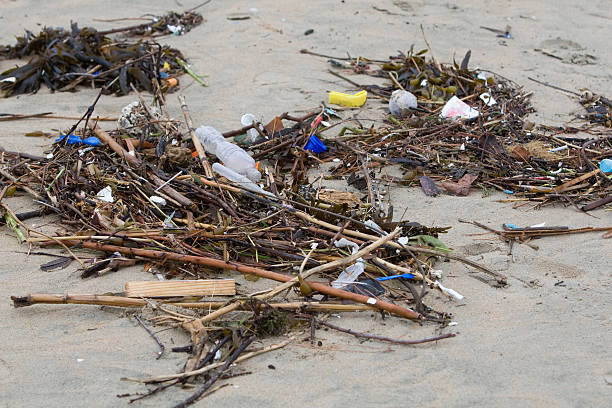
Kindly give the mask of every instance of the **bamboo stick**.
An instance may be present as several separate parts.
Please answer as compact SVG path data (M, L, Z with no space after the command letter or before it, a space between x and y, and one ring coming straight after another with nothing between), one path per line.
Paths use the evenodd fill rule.
M125 283L125 288L126 296L130 298L151 297L190 296L214 296L235 295L235 281L232 279L224 279L212 280L192 280L170 281L134 281Z

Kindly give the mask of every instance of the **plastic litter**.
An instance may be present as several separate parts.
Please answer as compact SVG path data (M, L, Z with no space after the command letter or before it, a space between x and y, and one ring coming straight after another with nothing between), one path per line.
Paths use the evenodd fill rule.
M464 296L452 289L444 287L439 281L435 281L434 284L444 293L448 295L457 300L461 300L464 299Z
M367 97L367 91L363 90L353 95L332 91L329 94L329 103L331 104L349 107L359 107L364 105L366 101Z
M320 139L315 135L311 135L308 142L303 149L311 151L314 153L321 153L326 151L327 149L326 147Z
M395 90L392 94L389 103L389 110L392 115L399 116L404 116L410 113L410 110L416 108L418 105L416 96L409 92L404 90Z
M276 198L273 194L264 190L247 177L234 171L230 168L226 167L219 163L214 163L212 166L212 170L218 174L239 185L245 189L252 192L259 194L265 195L271 197Z
M250 144L255 143L260 136L259 132L253 128L246 131L246 136L243 142ZM247 113L242 116L241 121L242 126L249 126L258 121L254 114ZM263 132L263 126L259 123L259 127Z
M97 146L101 145L101 141L97 137L93 136L86 138L83 141L79 136L73 135L68 135L62 134L59 138L54 141L59 142L67 138L67 144L72 145L80 145L82 144L92 146Z
M400 278L408 279L412 279L416 276L414 275L409 273L405 273L405 274L394 275L390 276L376 278L377 281L383 281Z
M331 286L335 288L340 288L344 287L349 284L353 283L365 270L365 265L364 261L360 256L355 262L355 263L346 268L338 277L339 278L331 283ZM334 245L339 248L347 247L351 247L351 253L353 254L357 252L359 248L357 244L344 238L341 239L336 241L335 240Z
M497 104L497 101L492 97L490 93L486 92L484 93L483 93L479 96L481 100L485 103L486 106L492 106Z
M442 110L440 116L443 117L453 119L471 119L475 118L479 116L479 111L471 107L454 95L452 98L447 101Z
M612 173L612 159L604 159L600 161L599 166L600 170L605 173Z
M248 153L238 146L225 140L222 134L211 126L200 126L195 132L198 139L206 151L213 154L224 163L225 167L232 170L236 173L245 176L254 183L261 179L261 173L255 168L255 161Z
M167 202L164 198L159 196L154 195L149 197L150 201L151 201L159 206L166 206Z
M112 203L114 202L114 199L112 195L112 190L110 186L106 186L97 193L96 198L100 200L105 202Z

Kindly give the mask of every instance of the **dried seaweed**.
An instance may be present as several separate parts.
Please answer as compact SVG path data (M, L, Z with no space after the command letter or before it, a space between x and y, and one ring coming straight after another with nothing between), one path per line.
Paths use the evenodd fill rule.
M131 84L137 89L150 91L155 88L155 81L161 84L166 79L181 75L185 71L179 62L185 59L179 50L148 40L141 40L134 42L113 39L90 27L80 28L74 22L70 29L44 27L37 35L27 30L25 35L17 38L17 43L12 46L0 46L0 58L29 58L28 63L0 73L0 87L4 97L20 94L37 92L43 84L52 91L65 91L74 89L80 83L90 84L95 87L103 88L106 93L121 95L129 93Z

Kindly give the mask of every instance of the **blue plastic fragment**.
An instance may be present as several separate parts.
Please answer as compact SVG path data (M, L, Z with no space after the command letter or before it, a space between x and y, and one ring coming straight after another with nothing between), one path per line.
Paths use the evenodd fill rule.
M63 140L67 138L66 144L81 144L82 142L81 138L77 136L72 134L67 136L68 135L62 134L59 138L54 141L56 142L63 141Z
M168 74L164 72L161 72L160 70L160 76L161 78L165 78L168 77Z
M503 191L505 194L514 194L514 191L506 189Z
M101 145L101 143L100 139L94 136L92 136L83 140L83 144L91 146L97 146Z
M506 227L514 229L520 228L519 227L513 224L506 224L505 223Z
M326 151L327 149L320 139L317 138L316 135L311 135L311 136L308 142L304 148L315 153L321 153Z
M405 274L396 275L383 277L376 278L377 281L384 281L399 278L412 279L416 276L414 275L409 273L405 273Z
M602 172L607 173L611 173L612 171L612 159L604 159L599 163L599 167Z
M59 142L67 138L66 144L73 145L79 145L83 144L91 146L97 146L101 145L100 139L94 136L87 138L83 140L78 136L74 135L68 135L62 134L59 138L54 141Z

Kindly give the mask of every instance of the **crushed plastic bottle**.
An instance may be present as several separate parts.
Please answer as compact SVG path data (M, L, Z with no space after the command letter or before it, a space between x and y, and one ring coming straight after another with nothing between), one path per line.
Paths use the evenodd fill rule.
M246 136L243 141L248 144L255 143L260 136L259 132L255 128L251 128L246 132ZM255 116L255 115L248 113L243 115L241 119L241 124L244 126L249 126L258 121ZM259 125L260 130L263 130L263 126Z
M418 105L416 96L409 92L404 90L395 90L392 94L389 103L389 109L391 114L397 116L404 116L410 113L410 109L415 109Z
M218 159L222 161L226 167L241 175L246 177L253 182L258 182L261 178L261 173L255 168L255 161L248 153L238 146L225 140L221 133L211 126L200 126L195 132L198 139L206 151L215 155Z
M226 167L219 163L214 163L212 166L213 171L222 176L235 183L239 185L245 189L255 193L265 195L274 198L276 197L273 194L264 190L252 181L243 175L236 172L231 169Z

